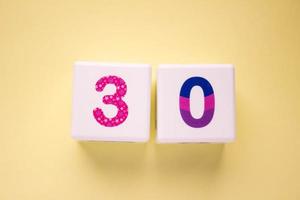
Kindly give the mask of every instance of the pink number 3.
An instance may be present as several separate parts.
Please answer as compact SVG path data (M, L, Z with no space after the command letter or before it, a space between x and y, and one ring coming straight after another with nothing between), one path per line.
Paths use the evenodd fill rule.
M127 86L125 82L122 78L115 76L104 76L98 80L95 86L96 91L101 92L102 92L105 87L107 84L111 84L115 85L116 89L116 92L112 95L105 95L103 98L103 103L106 104L111 104L116 106L118 110L117 114L115 117L111 118L107 118L104 114L101 108L94 108L93 113L94 117L98 123L106 127L112 127L117 126L124 122L126 119L128 115L128 107L126 103L122 100L122 97L124 97L127 91Z

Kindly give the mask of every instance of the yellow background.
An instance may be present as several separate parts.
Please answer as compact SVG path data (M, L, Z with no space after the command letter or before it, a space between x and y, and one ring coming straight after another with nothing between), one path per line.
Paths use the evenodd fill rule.
M300 57L300 1L295 0L267 1L257 0L253 1L219 0L206 1L176 0L129 1L101 0L46 1L30 0L23 1L9 0L0 0L0 184L0 199L138 199L223 199L227 200L242 199L286 199L293 200L300 199ZM151 141L145 144L117 143L78 143L70 138L72 83L72 63L77 60L114 61L123 62L152 63L154 73L158 63L232 63L236 65L237 141L227 145L191 144L157 145L154 140L155 132L155 89L152 90ZM153 76L153 89L156 84Z

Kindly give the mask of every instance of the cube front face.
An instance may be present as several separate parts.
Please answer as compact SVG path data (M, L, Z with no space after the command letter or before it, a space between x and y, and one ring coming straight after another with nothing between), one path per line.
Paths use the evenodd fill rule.
M112 64L88 62L77 62L74 66L73 105L72 122L72 137L79 140L119 141L138 142L144 142L149 139L150 123L150 104L151 70L150 65L140 64Z
M233 65L225 64L209 64L207 65L160 65L157 74L157 141L161 143L184 142L210 142L223 143L233 141L235 137L235 102L234 79L234 70Z

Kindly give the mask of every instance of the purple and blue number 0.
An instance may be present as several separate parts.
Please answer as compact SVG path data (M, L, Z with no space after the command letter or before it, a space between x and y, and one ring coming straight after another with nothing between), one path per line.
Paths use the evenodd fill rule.
M209 124L211 121L213 117L215 108L215 101L214 92L212 87L208 80L204 78L200 77L192 77L188 79L187 79L183 84L180 91L179 103L180 111L182 118L186 124L194 128L200 128L205 126ZM198 118L199 119L194 118L191 114L190 107L190 97L191 89L195 86L199 86L202 88L204 95L204 111L202 117Z

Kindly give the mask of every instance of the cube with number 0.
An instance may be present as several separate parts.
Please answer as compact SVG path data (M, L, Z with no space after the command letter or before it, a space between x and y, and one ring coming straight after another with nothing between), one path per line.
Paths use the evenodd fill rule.
M130 64L83 62L76 62L74 66L73 102L72 125L72 137L79 140L119 141L138 142L144 142L149 139L150 123L150 104L151 70L150 65L146 64Z
M234 77L234 69L233 65L227 64L211 64L179 65L160 65L158 69L157 80L157 141L161 143L184 142L202 142L223 143L233 141L235 137L235 100Z

